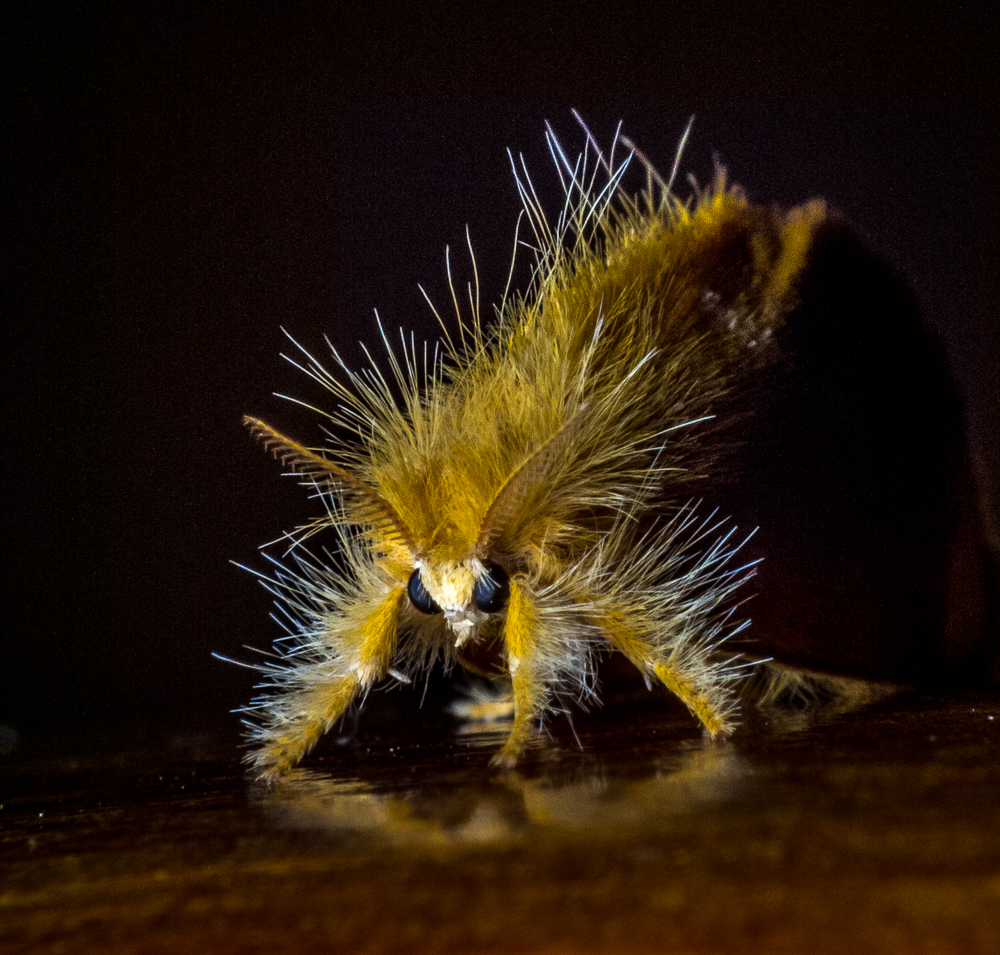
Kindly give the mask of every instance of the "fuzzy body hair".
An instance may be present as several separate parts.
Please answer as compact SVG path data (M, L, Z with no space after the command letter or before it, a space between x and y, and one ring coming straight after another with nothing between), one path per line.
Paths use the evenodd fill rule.
M252 417L245 420L288 468L318 490L325 512L292 534L291 561L262 577L283 608L289 634L276 644L278 659L263 665L262 694L247 708L253 750L247 759L262 778L274 779L291 769L358 696L387 675L405 680L438 658L512 683L515 716L510 736L496 761L509 766L528 748L539 719L562 698L592 697L595 651L620 650L649 680L659 680L682 699L711 735L729 734L737 719L733 688L743 671L723 642L734 629L734 593L754 571L739 561L735 528L696 505L700 483L724 462L745 391L777 355L776 335L792 307L813 230L827 214L817 201L784 214L755 207L719 173L713 185L684 204L650 169L648 190L630 198L620 187L630 156L617 165L589 143L572 163L550 130L547 136L566 198L557 222L547 220L523 164L512 163L534 241L534 278L527 295L507 297L490 326L481 322L475 293L470 291L471 315L449 328L433 358L404 338L401 357L386 341L389 370L350 371L335 352L336 374L305 352L301 367L333 394L337 407L325 417L348 438L321 449L308 449ZM318 561L304 547L304 538L329 525L339 534L339 555ZM489 596L504 591L502 607Z

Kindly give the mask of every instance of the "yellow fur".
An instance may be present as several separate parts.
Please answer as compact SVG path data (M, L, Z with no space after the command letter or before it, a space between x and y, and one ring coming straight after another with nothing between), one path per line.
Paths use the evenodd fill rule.
M730 625L731 594L753 571L733 566L732 530L689 504L695 481L712 468L720 452L712 423L745 380L772 360L771 340L795 301L795 284L824 206L813 202L786 215L755 207L721 179L686 205L664 188L629 198L619 191L624 166L595 163L588 150L575 167L561 159L568 186L564 214L552 225L541 211L526 177L517 179L538 247L531 294L506 301L493 328L484 328L477 313L459 320L457 345L446 327L445 358L420 368L416 347L388 357L390 378L359 375L342 366L335 376L307 354L307 371L331 391L339 408L328 418L353 434L353 443L309 450L253 418L247 421L280 457L322 492L328 513L299 531L300 539L324 526L338 527L348 568L344 574L293 550L297 564L268 579L272 590L288 602L299 640L268 673L267 693L254 704L253 764L266 779L282 775L364 688L396 667L401 674L441 657L451 664L462 648L502 638L500 661L512 678L516 720L498 761L509 765L522 754L552 695L590 695L595 649L608 644L678 695L711 734L728 733L734 724L733 684L739 670L719 651Z

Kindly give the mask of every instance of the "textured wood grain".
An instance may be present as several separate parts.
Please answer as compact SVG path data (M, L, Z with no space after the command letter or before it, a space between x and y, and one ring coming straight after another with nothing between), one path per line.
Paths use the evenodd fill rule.
M489 733L461 737L430 716L401 737L357 736L320 755L276 789L247 786L235 756L211 741L191 740L160 749L110 752L79 744L60 754L27 751L7 758L2 770L0 946L4 952L620 952L987 952L999 950L1000 888L1000 698L978 696L949 701L909 696L818 719L753 717L746 731L729 744L704 744L678 707L626 703L575 722L582 751L566 726L518 772L496 773L487 767L497 737Z

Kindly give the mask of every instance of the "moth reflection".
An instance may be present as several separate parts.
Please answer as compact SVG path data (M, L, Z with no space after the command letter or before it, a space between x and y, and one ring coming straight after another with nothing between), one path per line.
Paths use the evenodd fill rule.
M601 759L588 757L565 777L548 770L535 775L513 769L486 781L478 773L404 788L384 789L355 777L340 779L309 770L294 770L279 788L259 788L261 805L283 826L358 835L379 843L498 843L544 829L584 829L617 830L666 828L679 817L727 803L743 794L749 773L746 762L734 746L706 741L692 748L625 771Z

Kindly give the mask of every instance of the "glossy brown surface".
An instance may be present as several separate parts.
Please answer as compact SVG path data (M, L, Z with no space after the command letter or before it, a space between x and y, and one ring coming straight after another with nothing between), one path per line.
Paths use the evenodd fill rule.
M949 700L908 695L849 712L754 717L730 744L704 744L685 715L664 699L610 703L603 712L575 718L575 734L565 721L519 773L496 774L487 765L497 734L460 734L448 720L428 715L400 734L378 721L330 747L281 787L264 791L245 781L229 746L194 738L139 752L81 744L61 753L6 756L0 778L3 888L0 894L0 948L5 952L509 952L995 952L1000 944L1000 697L973 694Z

